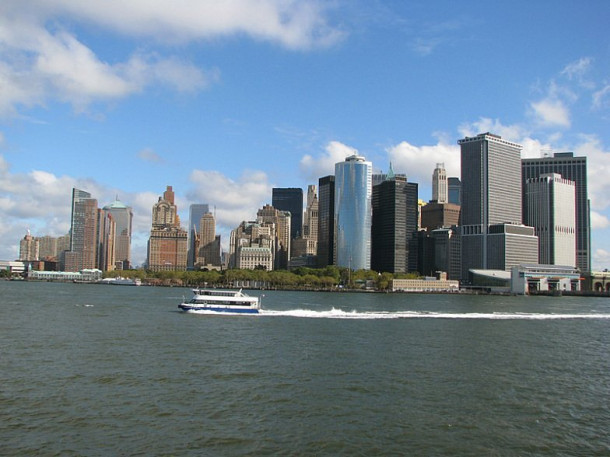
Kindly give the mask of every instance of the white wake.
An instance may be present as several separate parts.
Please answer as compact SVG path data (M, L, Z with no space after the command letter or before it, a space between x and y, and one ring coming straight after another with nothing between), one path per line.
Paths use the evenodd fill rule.
M378 311L346 311L339 309L332 308L331 310L323 311L317 311L304 309L278 310L261 309L259 316L275 316L303 318L348 319L423 319L476 319L499 320L550 320L573 319L600 319L605 320L610 319L610 314L597 314L593 313L583 314L526 313L510 313L506 312L484 313L451 313L416 311L398 311L394 312Z

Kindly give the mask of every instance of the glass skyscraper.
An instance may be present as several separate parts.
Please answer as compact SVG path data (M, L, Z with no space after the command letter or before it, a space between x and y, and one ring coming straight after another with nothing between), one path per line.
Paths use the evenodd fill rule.
M197 254L195 251L195 244L196 234L198 234L200 230L200 226L201 218L206 214L210 212L208 204L198 203L200 204L191 204L189 209L188 243L188 247L187 268L192 269L196 260Z
M334 240L335 266L348 267L354 270L361 269L370 269L371 251L372 195L372 163L367 161L362 156L353 155L346 158L344 162L335 163L335 185Z
M334 208L335 178L332 174L319 179L318 219L318 226L317 263L319 267L325 267L334 263Z
M272 205L275 209L283 211L289 211L291 214L291 231L290 236L292 240L302 235L303 211L303 190L300 188L272 188Z

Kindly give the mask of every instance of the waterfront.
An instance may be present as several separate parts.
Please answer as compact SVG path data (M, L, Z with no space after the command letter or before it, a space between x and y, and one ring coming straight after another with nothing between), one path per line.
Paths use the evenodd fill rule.
M607 298L325 293L265 292L261 317L213 317L178 313L176 306L189 289L15 282L1 282L0 339L2 349L0 409L0 455L564 455L609 455L610 447L606 424L610 423L610 302Z

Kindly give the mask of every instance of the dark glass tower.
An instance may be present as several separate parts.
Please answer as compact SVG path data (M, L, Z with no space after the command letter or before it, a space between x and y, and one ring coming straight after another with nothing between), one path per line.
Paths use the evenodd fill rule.
M409 243L413 233L417 231L418 207L418 186L414 183L407 183L405 179L400 177L396 177L382 182L377 185L373 186L372 201L373 208L372 225L372 242L371 269L380 272L403 273L408 271Z
M522 159L522 183L524 187L527 179L538 178L544 174L553 173L560 174L563 178L575 182L576 192L576 265L582 272L591 271L591 255L590 202L588 198L587 181L587 157L574 157L573 152L555 153L553 157ZM524 217L527 213L527 209L524 201Z
M303 209L303 190L300 188L272 188L272 206L276 209L282 211L289 211L291 214L291 239L294 239L302 235Z
M330 175L319 179L318 220L317 262L319 267L324 267L329 265L333 265L334 251L334 207L335 177Z

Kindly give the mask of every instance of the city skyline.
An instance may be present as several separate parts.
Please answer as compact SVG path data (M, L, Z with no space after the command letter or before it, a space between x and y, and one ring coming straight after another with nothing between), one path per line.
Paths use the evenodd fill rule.
M306 187L333 173L335 163L356 152L373 162L374 173L386 170L389 164L419 185L421 199L431 200L431 175L436 163L445 163L448 177L459 177L459 139L490 131L524 146L522 157L539 157L545 153L570 151L588 158L593 269L610 267L610 188L606 176L610 171L610 50L605 27L610 17L610 6L601 1L549 5L526 2L486 5L479 2L441 2L430 8L423 3L385 2L265 2L266 8L253 11L252 2L236 2L218 7L214 21L209 21L209 3L185 1L168 12L162 1L145 7L113 8L99 2L81 4L54 1L4 2L0 5L2 89L0 98L0 231L4 241L0 246L0 259L17 259L20 240L29 228L34 236L64 236L70 225L70 194L72 187L88 191L103 207L117 198L134 209L132 263L143 264L150 227L150 210L166 185L173 185L182 222L186 224L190 204L205 203L216 207L217 224L225 249L228 233L242 221L254 218L257 209L270 202L272 187ZM485 71L471 64L480 61Z

